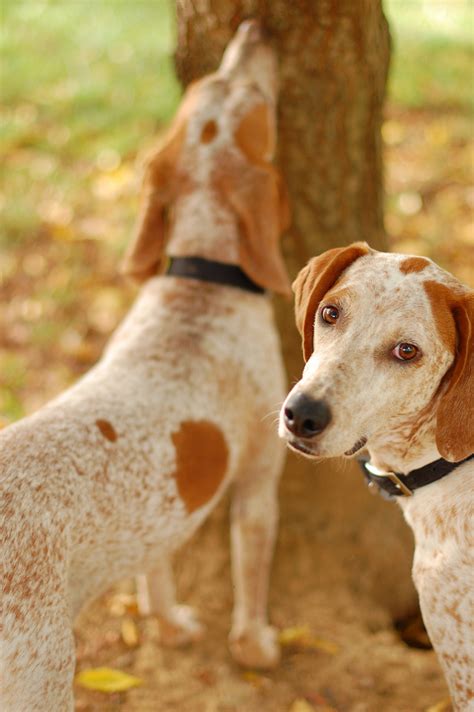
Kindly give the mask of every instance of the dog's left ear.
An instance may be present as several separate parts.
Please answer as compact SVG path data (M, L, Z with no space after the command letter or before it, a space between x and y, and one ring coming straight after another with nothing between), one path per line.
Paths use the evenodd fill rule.
M450 372L448 387L441 399L437 413L436 441L439 452L446 459L453 462L458 462L474 452L474 390L473 386L474 370L474 294L470 293L452 302L449 306L456 327L457 343L455 360Z
M234 134L236 146L239 150L237 157L228 161L218 177L218 184L223 193L223 197L237 215L241 230L239 246L239 257L242 268L253 281L265 288L286 295L290 295L290 284L285 265L280 251L279 240L281 233L288 227L290 219L288 196L282 177L270 161L273 154L275 142L275 127L271 112L265 104L257 104L242 118Z
M335 283L345 269L351 265L358 258L369 253L370 249L366 242L356 242L347 247L333 248L310 260L297 276L292 286L295 296L295 317L297 327L302 337L303 352L305 363L309 359L313 351L313 336L315 316L318 306L323 297Z

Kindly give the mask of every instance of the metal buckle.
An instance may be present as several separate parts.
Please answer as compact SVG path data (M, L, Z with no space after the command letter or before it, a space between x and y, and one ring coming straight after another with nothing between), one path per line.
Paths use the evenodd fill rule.
M165 254L162 260L161 267L159 274L166 274L168 271L170 267L172 262L172 258L167 254Z
M372 475L376 477L387 478L397 487L404 496L412 496L413 492L406 485L394 472L385 472L380 470L374 466L369 462L365 462L365 467L370 473Z

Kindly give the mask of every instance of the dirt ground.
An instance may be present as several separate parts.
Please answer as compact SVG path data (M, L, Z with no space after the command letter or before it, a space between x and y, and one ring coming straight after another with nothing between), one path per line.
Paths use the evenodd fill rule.
M310 646L302 639L284 647L281 665L271 673L246 672L234 664L226 647L232 599L229 563L227 500L223 503L175 562L180 599L196 607L208 631L203 641L183 651L160 648L157 620L138 617L132 580L123 582L85 610L77 624L78 671L89 667L112 666L142 678L143 685L123 693L107 694L87 691L76 685L76 710L83 712L106 712L120 708L129 712L425 712L451 711L447 690L433 651L407 647L393 627L393 616L407 611L415 599L403 558L411 544L409 534L404 541L391 541L392 517L398 517L397 505L369 496L361 478L353 477L353 472L336 472L338 479L326 479L315 465L312 474L298 473L298 463L291 463L281 487L281 526L274 564L270 601L271 621L281 629L305 625L314 637ZM370 528L355 527L346 507L337 503L345 493L364 517L371 517ZM374 559L367 560L365 535L373 536L374 526L380 530L380 540L373 540ZM341 547L341 536L346 540L345 548Z

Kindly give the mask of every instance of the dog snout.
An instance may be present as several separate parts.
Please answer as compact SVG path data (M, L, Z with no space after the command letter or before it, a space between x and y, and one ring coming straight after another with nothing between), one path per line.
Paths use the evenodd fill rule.
M305 394L296 392L289 397L284 407L284 422L287 429L296 436L302 438L311 438L322 432L328 425L331 419L331 412L329 407L325 401L313 399Z
M260 25L258 21L254 19L250 19L245 21L241 23L238 29L238 33L244 41L257 42L262 40L262 33Z

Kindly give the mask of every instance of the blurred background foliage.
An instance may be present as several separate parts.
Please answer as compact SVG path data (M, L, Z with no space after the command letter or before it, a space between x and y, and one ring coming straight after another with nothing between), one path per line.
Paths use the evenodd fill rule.
M117 274L117 266L137 212L140 157L170 119L179 99L180 89L173 72L174 25L172 0L1 0L1 95L4 111L1 127L2 174L0 200L3 213L0 236L0 427L30 411L71 383L96 360L105 341L134 296ZM392 250L429 255L464 281L474 285L473 174L473 35L474 5L472 0L384 0L394 42L383 133L386 165L386 225Z

